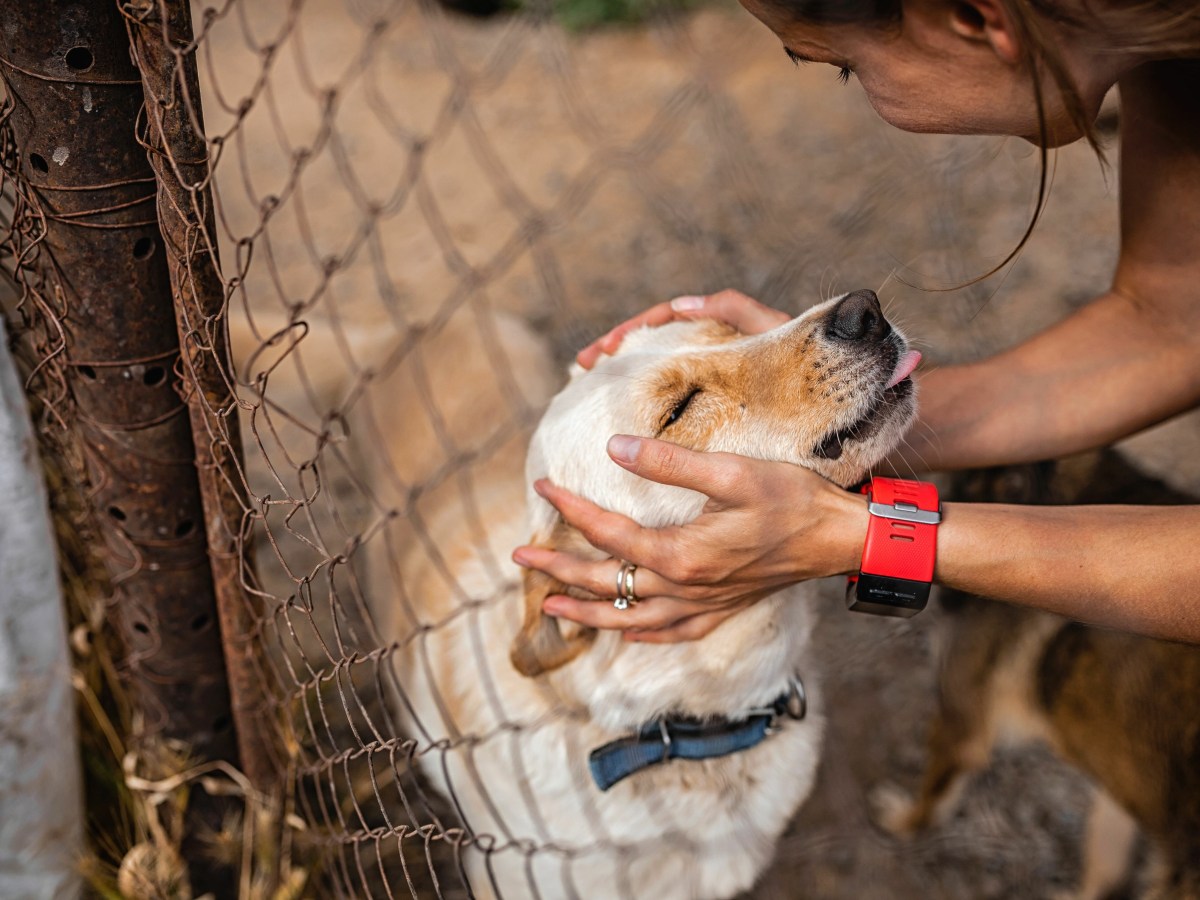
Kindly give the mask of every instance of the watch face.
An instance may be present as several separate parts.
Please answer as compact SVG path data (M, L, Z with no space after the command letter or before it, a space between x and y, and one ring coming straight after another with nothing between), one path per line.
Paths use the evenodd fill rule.
M911 617L926 607L931 587L930 583L893 578L861 572L850 584L847 591L847 606L850 610L882 615L901 617Z

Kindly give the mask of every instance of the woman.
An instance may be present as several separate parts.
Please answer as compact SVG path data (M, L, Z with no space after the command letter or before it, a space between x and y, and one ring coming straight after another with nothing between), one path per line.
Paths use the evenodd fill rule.
M794 60L832 64L857 77L874 108L887 122L909 131L1018 135L1047 148L1085 137L1095 145L1094 121L1105 93L1117 83L1121 99L1121 252L1111 289L1051 329L991 359L932 371L920 378L921 417L896 470L940 470L1046 459L1101 446L1200 405L1200 59L1200 10L1189 0L745 0L746 7L774 31ZM621 559L637 565L636 591L646 601L623 611L610 604L550 596L544 610L590 626L623 629L628 640L663 642L697 639L761 596L791 582L858 571L868 519L865 501L796 466L690 451L661 441L617 435L608 444L613 461L648 479L698 490L711 498L702 516L686 526L648 530L546 483L537 489L594 544L615 558L597 564L532 546L517 549L515 560L602 596L610 596ZM1200 642L1200 507L1031 507L946 503L939 531L936 582L1094 623L1182 641ZM728 290L708 297L683 297L650 309L580 352L579 362L588 367L634 326L700 316L723 319L748 334L768 330L788 317Z

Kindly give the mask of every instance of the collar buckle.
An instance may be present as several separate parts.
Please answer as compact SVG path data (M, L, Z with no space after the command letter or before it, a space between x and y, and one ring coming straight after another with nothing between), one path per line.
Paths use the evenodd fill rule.
M745 717L764 716L770 717L765 730L768 736L776 733L781 730L779 719L784 716L794 721L804 720L807 713L807 697L805 688L800 678L795 675L789 677L786 691L768 707L756 707L745 710Z
M802 680L797 676L792 676L789 680L788 689L784 703L784 712L791 719L797 721L802 720L806 717L808 705L806 692Z
M658 719L658 723L661 741L664 751L664 760L670 759L671 753L672 741L665 716Z

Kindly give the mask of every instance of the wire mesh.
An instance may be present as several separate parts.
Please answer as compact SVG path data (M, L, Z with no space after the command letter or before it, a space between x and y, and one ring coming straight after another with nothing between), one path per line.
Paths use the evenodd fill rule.
M229 372L215 315L198 320L188 352L223 375L237 406L210 409L202 440L225 462L245 501L208 532L234 535L250 602L246 631L225 637L255 658L262 720L280 731L269 764L285 775L306 847L316 853L321 890L335 896L584 896L597 868L610 873L610 896L634 896L639 867L658 866L667 847L702 855L673 811L649 806L657 837L625 844L607 835L585 767L584 713L533 681L506 695L496 674L519 623L511 548L524 541L522 446L572 352L619 319L669 295L736 286L791 312L853 287L880 287L892 273L945 285L983 272L1021 233L1036 186L1036 159L1014 143L912 138L886 131L855 91L837 87L833 73L793 72L770 35L739 9L648 6L644 22L577 34L562 27L552 5L532 5L481 20L433 4L374 0L227 0L193 4L194 42L166 48L196 60L203 119L187 91L170 93L205 143L212 229L192 232L215 262L231 336ZM935 879L939 896L967 896L996 857L1004 857L996 894L1044 883L1062 855L1051 834L997 819L985 803L970 834L923 847L913 860L864 836L863 773L837 753L761 895L786 897L801 877L813 896L867 896L882 874L895 895L931 896L928 877L957 855L970 861ZM948 360L1012 343L1102 287L1109 268L1113 212L1084 156L1067 156L1058 188L1085 195L1068 213L1086 223L1027 255L1009 277L1007 291L1031 297L1001 310L988 302L995 285L974 287L950 301L891 281L889 313ZM875 746L914 746L931 678L924 632L916 625L851 622L826 632L820 665L832 672L829 705L880 687L898 667L921 673L909 688L887 683L876 702L894 710ZM546 823L539 779L524 748L562 722L580 723L579 736L560 753L574 780L569 834ZM68 387L41 363L55 356L53 335L29 342L47 417L70 423ZM880 707L860 704L831 723L833 746L857 746ZM22 268L36 230L18 213L6 244L13 268ZM869 777L920 764L915 749L898 764L856 748ZM1078 809L1077 787L1051 770L1048 793ZM246 463L232 454L239 419Z

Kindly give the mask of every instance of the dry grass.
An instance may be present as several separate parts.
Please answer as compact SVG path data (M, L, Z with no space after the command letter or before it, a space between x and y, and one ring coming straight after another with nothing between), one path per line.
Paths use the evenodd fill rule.
M242 773L223 761L197 764L180 742L139 737L142 730L120 670L121 644L106 622L113 591L95 550L99 545L73 481L63 475L71 467L70 456L61 446L42 447L60 558L60 567L69 620L73 686L76 692L80 755L84 770L87 851L79 866L92 893L103 898L192 898L192 867L222 872L235 884L238 900L288 900L306 895L310 877L309 867L296 865L291 854L303 841L304 824L276 800L256 794ZM198 787L209 797L223 798L226 808L219 829L201 829L191 837L186 827Z

